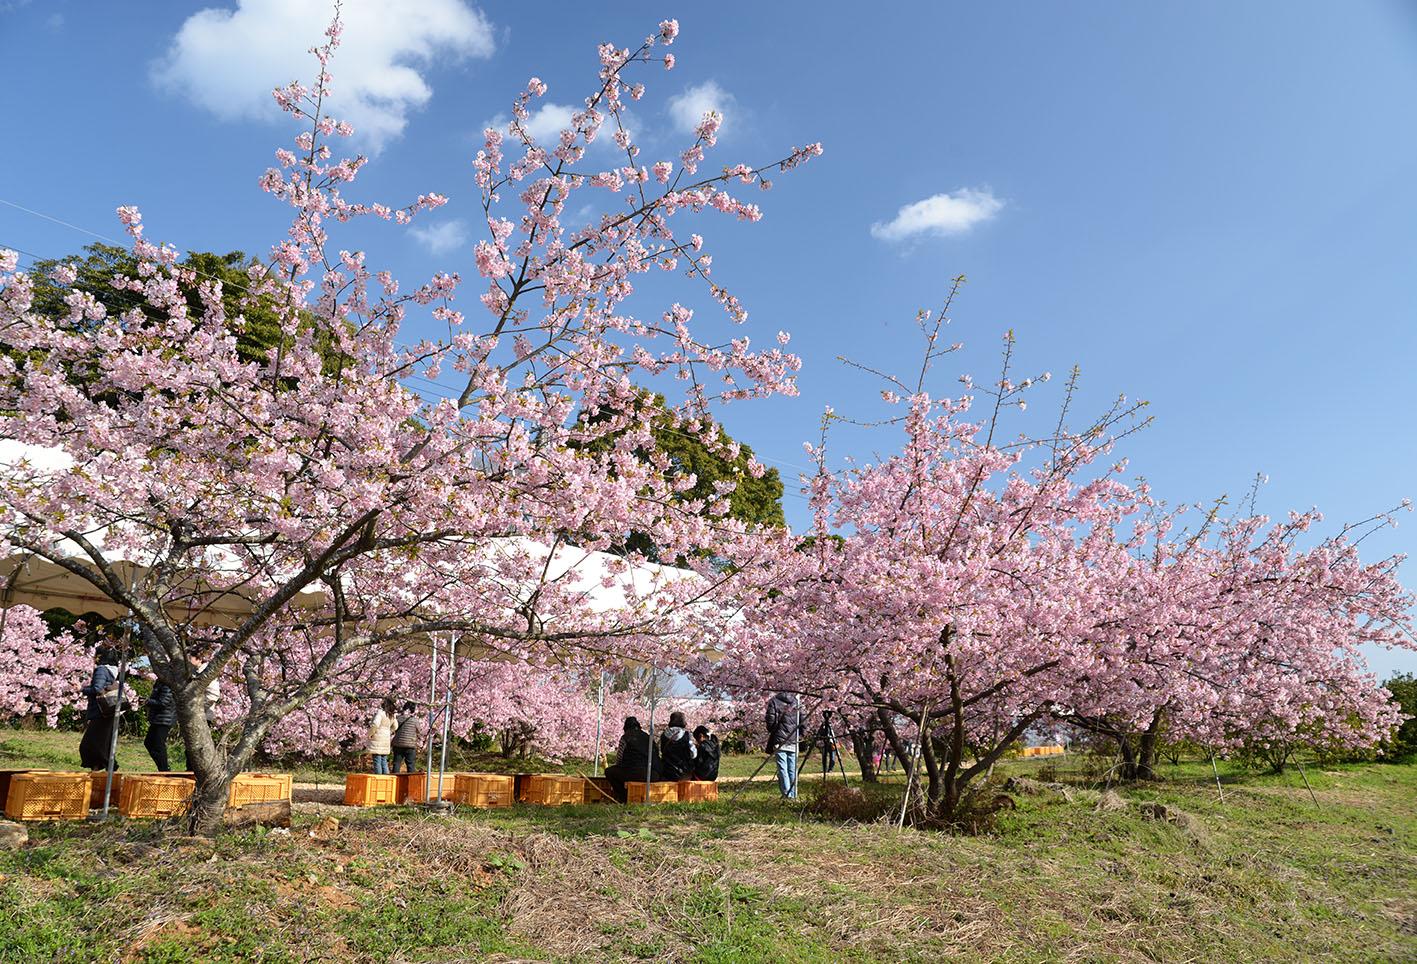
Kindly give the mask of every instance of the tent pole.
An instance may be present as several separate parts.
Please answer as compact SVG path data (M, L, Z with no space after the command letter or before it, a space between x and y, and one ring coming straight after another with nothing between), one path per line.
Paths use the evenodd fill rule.
M451 637L447 683L441 739L441 753L438 780L438 800L441 806L443 799L443 785L447 759L448 741L453 705L453 692L455 684L456 656L457 637Z
M649 751L647 755L645 790L645 800L646 806L652 802L651 788L653 771L653 762L655 754L655 735L654 726L657 701L657 691L655 687L655 674L658 669L653 667L650 675L649 732Z
M131 627L125 630L125 645L121 656L117 681L117 697L110 737L101 820L106 820L109 814L111 793L116 759L116 751L122 714L123 692L128 662L128 644L131 640Z
M593 776L600 776L600 763L602 740L602 730L603 718L605 673L603 669L599 673L598 699L593 764Z
M437 681L438 645L437 638L433 636L430 675L430 692L427 741L428 739L427 759L425 770L425 804L431 802L431 779L433 755L433 738L437 689Z

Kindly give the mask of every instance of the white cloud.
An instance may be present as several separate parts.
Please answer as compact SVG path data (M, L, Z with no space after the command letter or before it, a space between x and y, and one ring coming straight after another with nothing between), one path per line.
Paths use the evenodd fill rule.
M572 119L578 108L551 102L545 102L530 112L525 126L537 144L549 151L553 151L559 146L561 132L574 126ZM615 125L607 118L599 130L596 140L591 146L591 151L608 148L623 157L623 153L614 140ZM502 112L479 127L477 142L481 143L481 130L488 128L495 128L510 136L510 117ZM635 137L635 117L626 109L621 109L621 122L631 137ZM519 141L504 142L503 150L506 155L519 156Z
M675 125L686 133L693 134L707 111L716 110L725 119L719 130L720 137L727 125L729 113L736 105L736 99L715 81L711 80L687 88L680 94L670 98L668 108Z
M432 254L441 255L449 253L468 244L469 236L466 224L461 220L452 220L426 225L416 224L409 229L414 238Z
M427 103L433 93L420 69L438 58L489 57L494 48L493 28L484 16L461 0L355 0L342 8L344 31L330 70L334 79L331 113L353 124L364 143L375 149L402 134L410 113ZM273 88L298 80L310 84L318 65L308 49L321 44L334 7L328 0L237 0L236 9L208 8L195 13L182 24L166 54L152 66L156 85L184 96L218 116L226 119L275 116L279 110L270 94Z
M870 231L873 237L886 241L901 241L920 235L948 236L966 233L978 224L991 220L1004 207L1005 201L994 196L990 190L965 188L952 193L937 194L901 207L894 218L888 222L872 224Z

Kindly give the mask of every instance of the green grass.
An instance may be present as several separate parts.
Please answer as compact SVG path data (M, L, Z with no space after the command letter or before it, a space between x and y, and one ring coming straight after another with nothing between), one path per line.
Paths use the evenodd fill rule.
M703 962L938 960L1417 960L1417 767L1374 764L1308 769L1317 807L1297 774L1256 775L1222 764L1225 800L1220 800L1207 763L1167 768L1162 782L1120 791L1133 805L1115 814L1094 811L1095 790L1078 789L1071 803L1057 796L1020 796L988 835L956 836L876 824L830 824L778 799L771 783L752 784L735 801L706 805L527 807L436 816L405 808L339 812L341 827L329 841L309 836L321 813L300 811L292 833L251 832L195 843L147 822L33 826L30 847L0 854L0 960L70 960L76 947L95 960L666 960ZM1186 827L1144 819L1137 804L1153 801L1182 810L1193 819ZM1036 774L1051 761L1014 761L1001 770ZM762 757L729 758L725 771L747 774ZM0 749L9 754L31 736L8 734ZM899 785L871 789L886 801L898 799ZM27 753L56 753L55 745L39 739Z

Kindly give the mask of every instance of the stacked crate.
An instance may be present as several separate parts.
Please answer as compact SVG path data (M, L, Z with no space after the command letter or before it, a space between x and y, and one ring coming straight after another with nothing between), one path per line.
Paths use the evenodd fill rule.
M346 775L344 804L348 806L372 806L398 803L397 792L397 781L395 775L383 774L351 773Z
M551 806L583 803L585 798L585 787L584 778L554 774L539 774L532 776L527 787L525 799L527 803Z
M10 774L5 805L5 815L11 819L24 821L83 820L88 816L91 789L89 776L86 772L62 773L33 771Z
M396 774L397 790L397 802L402 803L422 803L438 797L439 777L437 773L431 774L431 795L428 788L429 775L422 772ZM441 800L454 800L457 773L450 771L442 773L442 781Z
M119 813L130 818L165 818L182 815L188 811L195 786L195 778L168 773L164 774L129 774L124 777L119 795Z
M716 802L718 798L718 783L711 781L680 780L677 784L677 798L679 802L687 803Z
M678 784L674 782L655 782L650 784L649 803L673 803L678 801ZM626 784L627 790L628 804L645 803L645 790L646 784L642 782L630 782Z
M584 779L584 803L616 803L613 786L608 778L602 777L589 777Z
M269 802L290 801L292 797L292 776L288 774L241 773L232 779L229 790L228 804L232 809L252 804Z
M483 808L508 807L513 804L515 797L515 778L510 775L478 773L458 773L455 778L454 801L462 805Z

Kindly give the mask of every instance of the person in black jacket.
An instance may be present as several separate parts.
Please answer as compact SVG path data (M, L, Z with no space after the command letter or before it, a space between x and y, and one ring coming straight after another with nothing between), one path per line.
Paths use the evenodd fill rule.
M615 763L605 769L605 777L610 780L616 799L622 803L628 802L626 783L644 781L649 770L653 781L663 779L659 758L649 734L642 729L636 717L630 716L625 719L623 734L617 747Z
M720 759L720 749L718 737L711 733L706 726L700 725L692 732L696 746L696 753L692 779L700 781L717 781Z
M144 745L153 761L158 772L170 772L167 747L169 734L176 721L176 706L175 697L169 685L160 679L155 682L151 693L144 706L148 719L148 727Z
M660 755L663 771L663 779L670 781L689 779L692 775L697 747L688 730L685 716L682 712L676 711L670 714L668 727L662 733L660 743Z
M391 739L392 757L391 773L398 774L401 762L406 773L414 772L417 752L421 744L419 728L420 716L414 701L405 701L396 717L397 726Z
M110 646L99 646L95 654L96 665L89 684L81 688L81 693L88 698L85 714L86 724L79 747L82 765L89 770L107 769L117 708L113 703L116 696L118 671L118 655Z
M798 745L803 729L801 704L796 695L780 691L769 700L766 710L766 723L768 735L767 752L775 757L779 789L784 799L797 799L797 765Z

